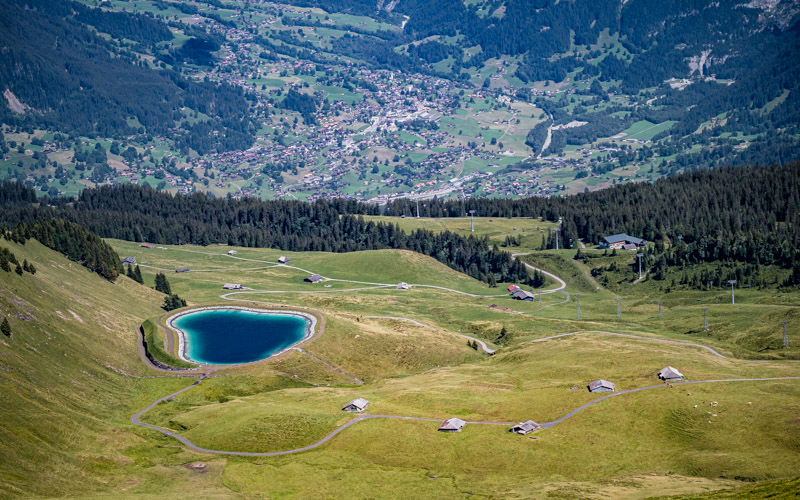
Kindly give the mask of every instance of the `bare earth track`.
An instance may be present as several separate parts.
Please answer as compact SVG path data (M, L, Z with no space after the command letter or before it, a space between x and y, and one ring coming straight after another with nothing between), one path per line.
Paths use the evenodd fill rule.
M161 402L172 399L198 385L207 377L207 373L189 375L184 372L172 376L195 376L200 377L190 385L155 401L131 417L132 424L155 430L178 440L189 448L198 452L227 455L267 457L298 453L314 449L324 444L349 427L365 420L376 419L408 420L430 422L442 422L444 418L430 418L388 415L362 414L337 428L317 442L300 448L271 452L251 452L216 450L201 447L196 445L186 438L167 429L141 422L140 417ZM610 393L575 409L555 420L541 423L543 428L548 429L563 422L580 412L608 399L643 391L689 384L752 382L762 382L782 380L800 380L800 377L770 377L768 378L740 378L730 379L696 380L661 384ZM682 345L704 349L716 357L730 359L709 346L688 342L597 330L583 330L536 339L530 342L541 342L581 334L599 334L657 342ZM326 279L330 281L337 281L369 286L365 288L356 288L332 291L256 291L234 292L221 295L223 299L232 301L243 300L231 296L247 294L288 293L324 293L356 291L392 287L396 284L363 282L340 279ZM545 306L539 309L569 302L570 294L565 291L566 282L552 273L525 264L528 269L541 272L558 283L558 287L539 292L542 294L559 292L565 294L565 301ZM322 359L300 348L294 349L323 363L333 370L350 379L356 384L364 384L361 380L348 374ZM506 295L478 295L438 286L414 284L410 287L422 287L438 289L479 298L501 297ZM140 329L140 354L143 360L149 367L161 371L171 371L155 365L145 353L143 333ZM388 316L365 316L368 318L406 321L422 327L429 326L411 318ZM479 339L459 334L459 336L476 342L489 355L496 352ZM496 425L511 426L513 422L468 421L473 425ZM270 267L284 266L310 274L314 274L307 270L288 265L278 264ZM253 259L247 259L225 255L237 259L266 263ZM765 362L768 360L748 360L755 362ZM524 254L513 254L514 258ZM110 367L114 371L120 371Z

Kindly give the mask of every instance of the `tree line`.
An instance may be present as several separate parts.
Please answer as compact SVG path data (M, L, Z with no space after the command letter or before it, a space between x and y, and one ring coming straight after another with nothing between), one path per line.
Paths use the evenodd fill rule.
M267 247L293 251L317 251L344 252L392 248L412 250L434 258L451 268L488 283L511 282L540 287L544 282L543 277L529 274L522 263L512 258L510 254L490 244L487 238L463 237L450 232L438 233L422 230L406 234L396 224L368 221L359 216L379 214L379 207L344 199L318 200L312 203L285 200L263 201L251 199L213 199L201 193L185 196L158 192L147 186L130 185L108 186L84 190L78 198L43 198L41 204L28 203L31 195L17 184L0 184L0 199L18 200L2 206L0 223L12 228L19 223L31 225L39 220L64 219L85 227L102 237L165 244L189 244L208 245L213 243L249 247Z
M670 247L665 257L665 265L690 265L703 262L753 262L790 269L800 258L800 163L792 163L783 166L763 167L757 166L702 169L661 179L652 184L630 183L595 192L548 198L535 197L512 200L503 199L431 200L420 207L421 215L428 217L463 217L472 209L480 217L533 217L555 222L561 220L561 230L550 232L546 237L543 248L555 248L558 237L560 248L576 248L579 240L597 244L602 237L622 232ZM414 214L417 207L411 200L396 200L386 205L385 214L394 216Z
M122 266L118 255L112 247L95 234L78 224L55 218L45 218L25 222L19 221L14 225L6 224L7 220L0 221L0 226L6 239L24 245L28 239L35 239L45 246L62 254L69 259L79 263L91 271L112 282L116 279L122 270ZM17 261L18 275L23 270L35 274L35 265L24 263L28 269L21 267ZM15 262L10 258L6 256L7 261ZM0 257L0 266L2 266L2 257Z

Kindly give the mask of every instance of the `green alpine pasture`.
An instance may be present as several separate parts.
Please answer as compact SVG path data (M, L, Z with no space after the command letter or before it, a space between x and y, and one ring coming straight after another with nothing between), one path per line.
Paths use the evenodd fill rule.
M475 234L501 246L508 236L522 240L508 251L532 254L519 257L566 280L566 292L545 293L528 302L511 300L505 285L492 288L421 255L399 249L336 254L218 246L158 245L150 249L133 242L108 240L121 257L135 257L145 281L144 287L121 275L113 285L33 241L21 245L2 240L0 244L36 265L36 275L0 271L0 305L13 330L0 346L2 396L0 486L3 496L159 496L169 498L185 495L302 498L459 498L469 494L505 498L639 498L663 495L764 496L793 491L800 464L800 380L747 381L668 386L655 376L667 364L680 369L689 381L800 376L799 356L799 293L773 289L736 289L736 305L730 305L730 290L688 291L647 279L636 283L629 252L603 257L602 250L583 249L597 259L573 260L576 250L537 250L552 225L536 220L476 219ZM437 421L373 419L357 423L314 450L274 458L200 454L157 432L132 425L129 417L157 399L190 385L194 378L133 378L170 375L148 370L138 357L136 327L143 321L156 358L174 363L175 334L164 329L163 294L152 289L156 272L164 272L173 290L193 307L207 305L302 308L321 319L322 332L296 349L262 362L216 370L213 377L150 410L141 420L183 435L198 446L227 451L271 452L311 445L355 417L340 408L359 396L371 401L367 413L429 418ZM656 385L655 389L616 396L587 408L554 427L525 436L508 433L508 426L468 424L460 434L437 433L438 421L451 417L487 422L552 421L597 398L585 386L598 378L610 379L620 391ZM390 218L406 231L420 228L470 233L470 219L432 219ZM607 267L613 259L620 270L602 285L590 272L596 261ZM483 340L498 351L493 357L471 347L462 334ZM690 345L662 343L657 338L710 345L727 359ZM782 321L789 321L789 349L782 349ZM321 284L302 281L312 273L327 278ZM172 336L173 353L164 351L164 334ZM222 290L224 283L241 283L245 290ZM536 339L578 331L588 332L542 341ZM633 334L644 338L614 337L601 331ZM708 308L709 331L703 329L703 308ZM406 291L395 288L400 281L412 285ZM281 255L293 260L279 266ZM545 290L559 286L549 279Z

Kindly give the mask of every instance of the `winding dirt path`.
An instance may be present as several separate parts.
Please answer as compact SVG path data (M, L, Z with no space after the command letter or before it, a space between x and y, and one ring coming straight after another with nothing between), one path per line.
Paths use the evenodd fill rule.
M191 385L160 398L132 416L131 421L134 425L145 427L160 432L165 436L173 437L189 448L199 452L224 455L269 457L304 452L321 446L349 427L363 421L373 419L384 419L435 422L442 422L444 418L429 418L388 415L363 414L347 422L313 444L293 449L273 452L250 452L215 450L197 446L185 437L164 428L142 422L141 417L158 404L171 399L193 388L209 377L208 373L181 374L173 372L172 376L199 377ZM553 421L541 423L542 427L547 429L559 424L586 409L608 399L642 391L687 384L752 382L763 382L783 380L800 380L800 377L771 377L769 378L744 378L686 381L668 384L661 384L610 393L577 408ZM689 342L598 330L583 330L536 339L530 342L541 342L581 334L593 333L695 347L705 350L718 358L731 359L708 346ZM246 300L231 297L237 295L259 293L324 293L378 289L396 286L394 284L374 283L335 279L328 280L366 285L369 287L343 290L319 291L241 291L224 294L220 297L227 300ZM558 287L538 292L542 294L562 292L567 299L563 302L545 306L537 310L570 301L570 294L565 291L566 282L554 274L524 263L527 269L541 272L558 283ZM478 295L438 286L414 284L409 286L438 289L478 298L503 297L507 295ZM294 349L320 361L339 373L359 383L364 383L316 356L300 348ZM366 316L370 318L377 318L407 321L422 327L429 326L411 318L387 316ZM146 354L142 343L145 339L140 335L140 356L147 365L156 370L170 372L152 365ZM500 425L511 426L513 422L468 421L470 425ZM491 354L495 352L479 339L460 334L460 336L477 342L486 353ZM294 266L284 266L312 274L311 272ZM783 361L781 360L744 360L754 362ZM256 259L237 258L243 260L267 263ZM116 372L131 376L112 367L108 367ZM237 257L224 254L210 254L227 256L233 258ZM526 254L512 254L513 258ZM800 360L785 360L796 362Z
M323 276L324 281L346 283L366 286L353 288L330 290L249 290L226 293L220 296L223 300L243 300L230 298L235 295L252 294L311 294L332 293L353 292L396 287L396 283L367 282L327 277ZM318 274L312 271L298 267L285 264L275 264L267 261L211 252L206 252L184 249L177 249L181 251L205 255L224 257L239 260L268 264L268 266L238 270L233 271L259 270L268 268L283 267L300 271L309 275ZM491 295L475 294L442 286L423 284L414 284L410 283L408 288L427 288L445 291L476 298L494 298L507 297L509 294L495 294ZM559 283L556 288L540 291L537 293L546 294L562 292L568 299L564 302L569 302L569 293L565 291L566 282L554 274L524 263L527 269L540 272ZM523 255L530 255L526 253L512 254L512 258ZM202 272L222 271L214 269L195 271ZM141 266L160 269L152 266L141 264ZM559 304L552 304L545 307L548 307Z
M531 343L547 341L559 338L583 334L600 334L612 336L631 338L656 342L667 343L695 347L705 350L717 357L724 359L735 359L739 361L762 363L773 362L785 362L800 363L800 360L784 360L778 359L752 360L728 357L720 353L714 349L708 346L691 342L667 339L606 331L602 330L582 330L540 338L530 341Z
M298 453L314 449L326 443L350 426L365 420L382 418L387 419L433 422L440 422L445 419L387 415L375 415L367 414L361 415L339 427L315 443L299 448L273 452L250 452L215 450L201 447L196 445L186 438L167 429L142 422L140 417L161 402L169 400L198 385L210 375L206 373L192 375L178 374L172 376L199 376L198 380L194 381L191 385L160 398L132 416L131 421L134 425L145 427L160 432L165 436L173 437L189 448L199 452L240 456L275 456ZM800 380L800 376L794 377L742 378L687 381L660 384L620 391L608 394L575 409L555 420L541 423L543 428L549 429L565 421L580 412L608 399L634 393L679 385L715 383L760 382L787 380ZM599 330L582 330L537 339L530 342L540 342L582 334L599 334L687 346L700 348L719 358L732 359L707 346L696 343ZM359 383L364 383L321 359L299 348L295 349L321 361L333 369ZM511 426L513 422L467 421L468 424L479 425L500 425ZM368 316L372 318L390 319L408 321L424 327L428 326L410 318L383 316ZM459 335L477 341L487 353L492 352L482 341L463 335ZM800 362L800 360L741 360L743 361L760 362L780 361ZM110 366L110 369L128 376L133 376L116 369ZM139 378L160 378L158 377L132 377Z
M131 422L135 425L145 427L160 432L165 436L173 437L192 450L206 453L239 456L258 456L262 457L277 456L298 453L314 449L324 444L349 427L365 420L374 419L388 419L433 422L443 422L445 418L430 418L388 415L379 415L365 414L347 422L313 444L293 449L273 452L250 452L218 450L205 448L196 445L186 438L167 429L142 422L139 417L163 401L169 400L186 391L200 384L207 376L204 375L190 385L155 401L132 417ZM579 407L556 420L539 424L547 430L557 425L586 409L607 399L637 392L680 385L691 384L774 381L785 380L800 380L800 377L772 377L770 378L752 378L687 381L668 384L661 384L611 393ZM512 426L514 422L468 421L465 423L475 425L491 425Z

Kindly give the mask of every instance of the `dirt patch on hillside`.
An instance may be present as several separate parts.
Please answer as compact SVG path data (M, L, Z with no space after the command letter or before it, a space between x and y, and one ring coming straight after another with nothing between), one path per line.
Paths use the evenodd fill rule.
M24 114L28 107L21 102L10 90L11 89L6 89L3 94L6 99L8 103L9 108L16 113L20 114Z

